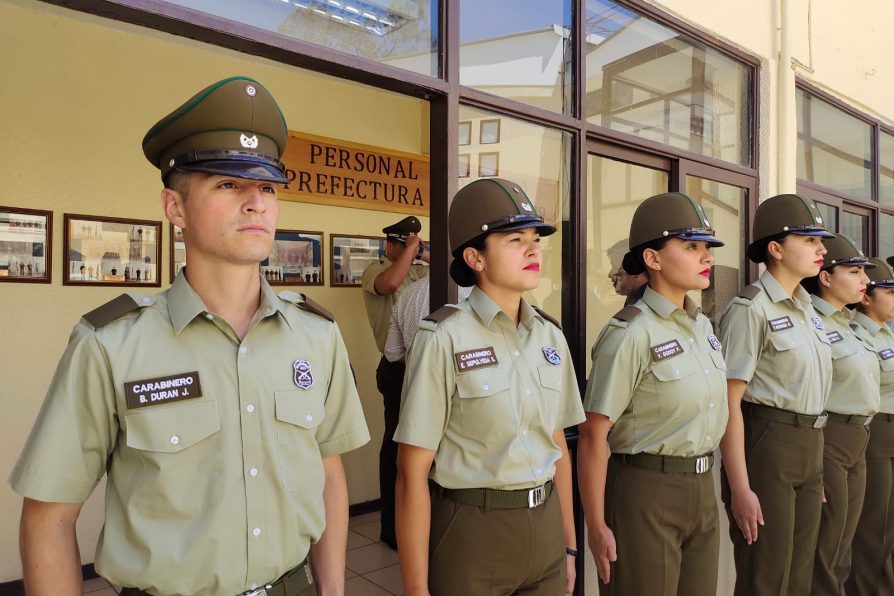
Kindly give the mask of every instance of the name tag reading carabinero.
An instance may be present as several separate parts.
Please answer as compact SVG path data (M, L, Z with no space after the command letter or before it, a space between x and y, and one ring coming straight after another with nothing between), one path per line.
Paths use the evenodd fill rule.
M479 368L493 366L497 365L498 363L493 347L485 347L467 351L454 353L458 372L463 372Z
M894 350L890 349L885 349L879 352L879 354L882 360L887 360L893 358L894 358Z
M678 340L673 340L668 342L651 347L652 357L653 361L658 362L668 358L670 358L683 353L684 351Z
M772 331L779 331L792 328L794 325L789 316L784 316L779 318L769 320L769 324Z
M132 409L187 399L197 398L202 396L198 371L193 371L174 375L130 382L125 383L125 393L128 409Z
M828 333L827 332L827 337L830 343L834 344L839 342L843 340L843 338L838 331L833 331Z

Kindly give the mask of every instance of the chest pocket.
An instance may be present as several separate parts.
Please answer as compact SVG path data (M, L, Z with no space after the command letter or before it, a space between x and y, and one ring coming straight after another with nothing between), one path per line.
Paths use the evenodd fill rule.
M878 356L881 370L887 373L890 372L894 372L894 358L883 359L880 354Z
M710 355L712 360L714 364L717 369L725 371L726 369L725 359L723 357L722 350L716 350L710 349Z
M831 355L833 360L837 360L841 358L855 354L857 350L852 342L845 340L831 344Z
M769 331L770 341L777 352L787 352L805 345L804 337L800 334L796 328L792 328L784 331Z
M325 400L324 385L306 390L275 391L275 408L277 440L280 472L284 489L294 493L308 493L322 490L324 476L319 454L319 448L316 438L316 430L325 418Z
M202 402L150 407L124 416L127 446L135 451L141 464L140 476L135 493L135 504L139 508L165 518L184 518L189 517L219 502L223 497L224 474L220 442L218 438L221 427L217 401Z
M695 372L695 364L692 357L687 352L679 355L653 364L651 368L651 372L659 382L669 382L683 379L691 375Z
M510 396L510 371L492 367L482 369L455 376L456 394L450 421L458 422L462 432L477 441L481 441L484 437L504 438L517 432L519 418L516 405Z

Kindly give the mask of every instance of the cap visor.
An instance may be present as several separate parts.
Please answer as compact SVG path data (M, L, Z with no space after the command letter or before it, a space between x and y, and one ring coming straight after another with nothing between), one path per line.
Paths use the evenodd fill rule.
M288 184L289 180L276 166L265 162L242 160L215 160L189 163L177 165L177 169L190 172L198 172L216 175L226 176L284 184Z
M711 235L703 234L694 234L692 235L688 235L684 237L679 237L680 239L688 241L702 241L708 243L709 246L714 247L720 247L725 245L724 242Z
M894 279L885 280L875 281L871 282L872 287L894 288Z
M824 238L834 238L835 235L825 230L791 230L787 233L803 236L814 236Z

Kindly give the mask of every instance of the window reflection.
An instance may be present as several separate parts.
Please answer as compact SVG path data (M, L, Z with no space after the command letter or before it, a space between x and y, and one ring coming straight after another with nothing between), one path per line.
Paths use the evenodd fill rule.
M869 217L864 215L854 213L843 210L841 213L840 232L849 238L866 254L870 254L869 247Z
M832 205L816 201L816 205L823 219L825 226L829 231L836 232L838 231L838 208Z
M879 200L884 204L894 206L894 135L889 134L884 132L880 132L879 139L880 159Z
M884 259L890 256L894 256L894 215L890 215L885 213L881 213L879 224L879 256Z

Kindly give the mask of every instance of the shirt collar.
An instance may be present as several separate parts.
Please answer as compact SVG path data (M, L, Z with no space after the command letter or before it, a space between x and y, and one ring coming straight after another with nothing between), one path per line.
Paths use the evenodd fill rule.
M879 324L863 313L858 310L854 313L853 322L860 324L863 327L874 337L878 335L882 329L883 326Z
M673 313L678 310L684 310L690 318L695 319L701 310L688 295L684 299L684 308L680 309L665 298L653 290L650 286L645 286L642 298L643 302L658 315L665 319L670 318Z
M771 300L775 303L781 302L785 300L790 300L793 298L798 301L805 304L811 304L811 299L810 295L799 283L796 287L793 296L788 295L773 275L767 270L760 276L759 281L764 288Z
M489 327L495 317L502 312L503 312L490 297L477 286L474 286L467 300L470 305L483 324ZM520 321L530 330L534 320L538 319L542 321L542 317L523 299L521 299L519 315Z
M816 311L821 315L835 319L847 326L853 317L853 312L845 307L844 309L840 310L835 309L832 305L817 295L811 295L811 301Z

